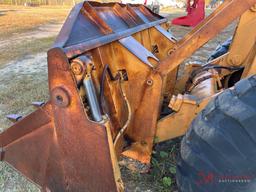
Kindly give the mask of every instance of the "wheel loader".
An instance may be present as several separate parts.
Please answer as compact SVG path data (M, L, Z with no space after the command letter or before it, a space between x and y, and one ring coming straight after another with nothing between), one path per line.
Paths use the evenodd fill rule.
M256 191L255 181L256 171L256 75L256 4L256 0L226 0L223 4L182 39L178 40L166 30L170 27L167 19L154 13L144 6L115 3L102 3L87 1L77 4L73 9L64 24L52 49L48 51L49 100L45 102L37 102L33 103L37 110L24 118L14 115L8 117L16 122L8 129L0 134L0 160L6 162L39 186L42 191L52 192L81 191L100 192L125 191L117 160L122 156L137 160L145 164L150 164L152 149L155 142L161 142L185 135L181 144L180 159L177 164L177 182L179 190L183 192ZM232 22L237 22L237 27L228 49L221 54L216 54L203 64L192 62L186 65L181 76L179 72L182 63ZM236 181L242 182L232 182L231 178Z

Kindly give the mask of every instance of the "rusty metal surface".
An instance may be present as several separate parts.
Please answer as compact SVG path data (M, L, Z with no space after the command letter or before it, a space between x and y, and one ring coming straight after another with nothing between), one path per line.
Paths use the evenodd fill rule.
M228 0L201 25L176 44L176 39L165 31L167 27L166 19L149 11L146 7L139 5L125 5L117 3L103 4L86 1L75 6L64 25L57 39L53 49L48 52L48 64L50 100L45 105L41 106L33 113L19 121L6 131L0 134L0 159L7 162L33 181L40 185L44 191L122 191L122 184L114 151L115 147L117 157L121 154L149 164L161 108L165 95L172 95L176 81L178 65L185 59L251 6L256 0ZM87 74L91 75L96 94L98 97L101 110L102 121L97 122L93 121L85 88L82 83ZM119 145L113 146L113 141L117 136ZM128 137L131 145L123 147ZM120 134L120 130L125 127L124 133ZM108 71L103 73L107 65ZM127 110L127 101L130 105ZM230 9L234 10L231 15Z
M78 90L77 83L74 79L73 75L79 74L84 68L78 69L73 64L71 72L69 59L86 51L85 47L92 49L122 38L127 37L129 41L121 40L119 46L124 45L123 49L139 57L141 56L134 51L132 47L128 48L126 44L132 41L136 47L145 48L136 40L129 36L134 33L166 21L167 20L150 12L145 7L141 6L133 8L119 4L103 4L84 2L76 6L65 23L55 43L55 47L62 47L53 49L48 52L48 69L49 79L50 101L43 106L39 105L37 111L26 117L11 127L6 131L0 135L1 159L7 162L21 172L31 180L41 186L43 191L118 191L122 190L122 184L119 177L113 151L112 136L107 133L107 129L104 125L91 121L86 112ZM147 63L147 55L158 60L153 54L145 49L145 56L143 61ZM142 21L141 17L146 18L149 22Z
M116 3L102 4L94 2L85 2L81 3L74 7L69 16L69 19L65 22L61 31L55 43L55 47L63 47L68 57L71 58L91 49L98 47L122 38L127 37L135 33L159 24L163 23L168 20L164 18L151 12L145 7L141 5L124 5Z
M51 96L51 101L0 135L0 145L4 151L4 156L3 160L9 163L33 181L42 186L44 190L48 189L52 191L118 191L118 187L116 184L113 165L110 154L110 150L106 128L102 125L89 121L85 113L83 105L79 97L76 86L69 68L69 64L67 59L63 52L59 49L52 49L48 54L49 81Z

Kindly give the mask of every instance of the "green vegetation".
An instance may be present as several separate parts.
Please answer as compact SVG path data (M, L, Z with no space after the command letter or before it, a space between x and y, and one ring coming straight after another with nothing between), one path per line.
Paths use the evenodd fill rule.
M124 181L126 185L127 191L142 191L146 191L148 190L156 192L173 192L177 190L175 179L176 171L176 162L179 152L180 138L169 141L160 144L156 144L154 148L151 162L151 166L148 173L139 173L135 171L131 171L122 165L121 169Z

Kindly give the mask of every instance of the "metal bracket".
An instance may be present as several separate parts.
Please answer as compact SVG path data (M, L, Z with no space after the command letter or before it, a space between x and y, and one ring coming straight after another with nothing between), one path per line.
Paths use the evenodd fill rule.
M159 25L155 26L155 28L163 35L172 42L175 43L178 41L170 32L168 32L163 28Z
M32 102L32 104L33 106L39 108L37 107L42 107L45 103L46 102L35 101L37 102Z
M17 114L10 114L6 116L10 121L15 122L16 122L22 119L22 116Z
M160 60L157 58L149 51L137 41L132 37L130 36L119 40L120 43L125 47L138 58L143 62L149 66L149 67L154 68L154 67L148 60L149 57L152 58L158 62Z

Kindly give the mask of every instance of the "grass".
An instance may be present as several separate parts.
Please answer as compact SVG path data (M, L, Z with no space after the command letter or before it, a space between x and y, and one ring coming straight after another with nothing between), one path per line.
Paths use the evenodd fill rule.
M46 52L52 45L56 37L54 36L50 37L48 37L37 39L32 40L32 41L28 39L23 41L18 41L17 44L10 44L3 49L0 54L0 66L5 64L11 61L24 58L24 56L31 54L34 54L40 52Z
M39 36L40 36L41 32L38 28L39 26L43 26L46 24L51 24L62 23L65 19L69 12L70 7L53 7L49 6L39 7L28 7L20 6L0 5L0 46L2 40L4 46L0 47L0 66L9 62L13 60L20 59L24 58L25 55L32 54L39 52L45 52L49 48L50 48L55 38L56 34L49 36L45 35L48 29L43 30L44 37L38 37L37 38L35 34L30 37L31 34L29 32L33 31L38 33Z
M46 59L46 55L39 54L38 57L35 53L34 58L25 58L23 62L28 62L27 66L32 65L38 65L38 70L36 71L34 69L29 72L25 71L30 69L22 69L20 65L12 69L19 72L15 72L8 74L4 74L5 82L0 77L0 81L3 83L0 89L0 128L5 129L12 124L5 118L6 115L11 114L20 114L24 116L31 112L35 110L31 104L34 101L47 101L49 96L48 91L48 81ZM9 66L11 69L12 65Z
M185 9L176 8L169 6L167 7L160 8L162 9L160 10L162 14L163 13L167 13L178 14L176 13L182 14L183 13Z
M1 72L0 81L0 128L5 129L12 124L4 118L7 114L16 113L23 115L26 115L34 110L30 103L33 101L47 101L48 97L47 69L46 62L46 55L41 56L42 52L46 52L51 46L55 38L53 35L49 37L39 38L25 38L14 42L12 41L8 42L0 52L0 68ZM28 8L9 6L8 7L0 6L0 39L7 39L35 29L40 25L52 22L62 22L68 12L68 9L63 9L59 10L52 8ZM5 162L0 162L0 191L9 192L39 192L38 187L31 183L24 177L9 166ZM29 69L29 65L38 65L38 71ZM8 63L10 65L3 66ZM9 11L2 11L6 9Z
M22 32L28 31L36 28L40 25L48 23L53 23L63 21L66 17L69 12L70 8L70 7L35 7L14 6L0 5L0 29L4 29L5 30L0 30L0 39L8 38L9 37L13 35L17 35Z
M9 166L5 163L4 162L0 162L0 191L3 192L40 192L38 187L30 182L24 177L22 177L20 173L16 172L13 168Z

